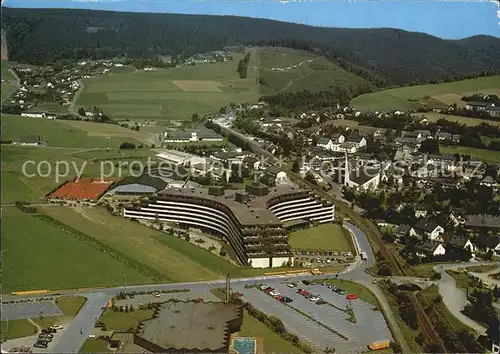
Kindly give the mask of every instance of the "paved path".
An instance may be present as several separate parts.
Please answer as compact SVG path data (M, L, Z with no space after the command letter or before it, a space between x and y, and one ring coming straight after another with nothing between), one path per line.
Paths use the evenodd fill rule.
M437 265L433 269L441 274L441 279L438 284L439 292L443 299L443 302L451 313L464 324L473 329L480 334L484 334L487 329L482 325L466 316L461 312L468 302L466 294L462 289L457 288L455 279L446 272L446 270L450 270L483 264L476 262L470 262L466 263L445 265Z

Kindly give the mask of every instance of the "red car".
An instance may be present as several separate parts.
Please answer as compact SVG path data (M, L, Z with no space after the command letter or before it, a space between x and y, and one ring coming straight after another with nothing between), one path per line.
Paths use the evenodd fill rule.
M284 296L282 295L278 295L274 297L276 298L275 299L281 302L284 302Z
M349 293L346 297L347 300L353 300L358 299L358 295L350 293L350 295Z
M263 290L263 291L267 293L270 293L268 292L275 290L273 289L274 288L268 287Z

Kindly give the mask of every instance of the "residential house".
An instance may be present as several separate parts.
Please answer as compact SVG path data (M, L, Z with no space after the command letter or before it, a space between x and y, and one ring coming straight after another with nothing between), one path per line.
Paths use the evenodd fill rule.
M452 137L452 142L455 143L459 143L461 138L461 135L457 134L453 134Z
M436 136L435 134L436 139L440 141L447 140L452 140L452 134L447 132L436 132Z
M484 109L484 111L488 113L490 116L500 118L500 106L495 106L494 102L493 104L492 104Z
M22 112L21 115L22 117L35 118L45 118L46 114L47 113L39 112Z
M435 241L443 241L442 236L444 232L444 228L432 220L426 219L420 219L414 226L415 231L421 234L428 236L430 240Z
M448 246L450 246L459 249L469 250L473 253L475 253L476 249L475 245L472 242L470 238L464 235L462 235L454 234L450 240L449 239Z
M427 139L432 138L432 133L428 130L418 130L417 132L419 133L422 139Z
M357 149L366 146L367 143L365 138L358 135L351 135L346 138L345 137L345 142L352 143L356 145Z
M321 137L318 139L317 146L328 150L333 150L333 144L331 138Z
M428 214L427 210L423 209L415 209L415 217L418 218L425 218L427 215Z
M421 250L417 251L416 255L422 258L424 257L435 256L445 255L446 254L446 250L443 244L429 240L427 240L423 245L419 247L420 249Z
M404 224L400 224L396 230L396 236L401 239L402 238L412 237L416 237L418 235L417 234L414 228L409 225Z
M25 136L22 136L16 144L22 145L25 146L36 146L41 144L43 142L42 141L39 135L29 135Z
M331 136L331 139L333 143L337 143L341 144L345 142L345 136L340 133L336 133Z
M335 151L352 154L353 153L354 153L359 149L359 145L356 143L347 141L341 144L337 144L333 145L333 151Z
M490 176L486 176L481 180L480 185L486 186L489 187L493 187L497 186L497 184L495 180Z
M465 106L467 110L476 111L484 111L490 104L486 102L478 101L468 101Z
M498 233L500 236L500 216L487 215L484 214L480 215L468 215L464 224L465 228L476 231L487 230Z
M476 238L475 242L476 250L480 250L484 252L489 252L487 251L492 250L496 252L500 252L500 236L493 236L485 234L481 234Z
M405 138L418 139L422 139L422 134L418 131L403 131L401 136Z
M287 174L276 166L271 166L266 169L265 169L264 173L271 178L274 179L275 184L286 183L288 180Z

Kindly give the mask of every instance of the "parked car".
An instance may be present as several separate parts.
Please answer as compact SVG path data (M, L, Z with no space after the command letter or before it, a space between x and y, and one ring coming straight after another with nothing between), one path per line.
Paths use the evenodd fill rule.
M134 294L130 294L127 296L131 299L134 299L135 297L135 295Z
M157 298L158 298L162 295L158 292L156 291L152 293L153 296Z
M290 283L286 283L285 285L290 288L294 288L296 286L294 284Z
M305 285L311 285L312 283L312 282L307 280L303 280L302 283Z
M40 342L36 342L33 346L36 348L44 348L44 349L48 347L48 345Z
M284 297L284 302L289 303L294 301L292 299L288 297Z
M58 330L62 330L63 328L63 326L61 325L54 325L50 326L51 329Z
M273 296L277 296L281 294L279 292L275 290L271 290L269 293L269 295Z
M264 289L264 292L269 293L272 291L274 291L274 289L270 287L268 287Z
M270 288L266 285L261 285L260 288L262 290L266 290L264 289Z
M281 302L284 302L284 296L280 295L276 295L278 296L275 296L275 299Z
M313 302L316 302L320 300L320 298L316 296L312 296L308 298L310 299L309 300Z
M47 333L43 333L43 332L38 336L40 337L44 336L43 337L51 338L51 339L53 338L53 334Z
M327 303L327 302L321 299L317 301L316 302L317 305L322 305Z
M47 337L40 336L38 339L39 341L50 342L52 341L52 339Z

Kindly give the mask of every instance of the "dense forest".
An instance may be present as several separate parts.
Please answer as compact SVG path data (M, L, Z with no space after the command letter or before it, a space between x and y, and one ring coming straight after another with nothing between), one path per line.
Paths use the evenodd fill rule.
M195 53L219 50L226 46L239 45L259 45L282 46L306 50L325 56L345 69L364 78L379 87L403 84L433 82L452 78L459 78L480 72L500 70L500 39L487 36L477 36L458 41L444 40L426 34L393 29L349 29L316 27L269 20L230 16L163 14L153 14L61 9L21 9L3 7L2 27L6 31L10 60L38 64L46 64L63 59L99 59L117 57L125 57L133 59L156 59L158 55L188 56Z

